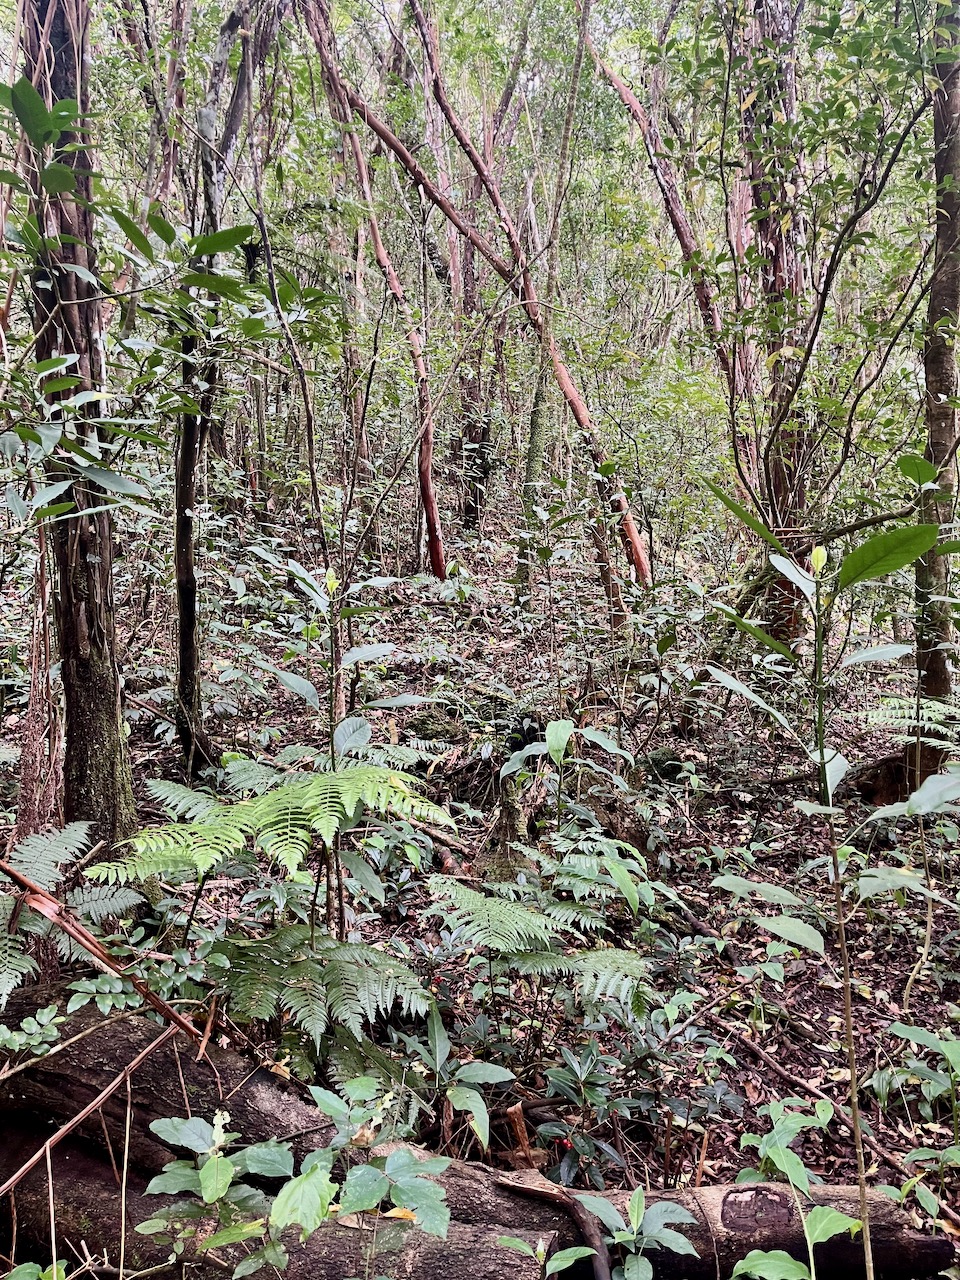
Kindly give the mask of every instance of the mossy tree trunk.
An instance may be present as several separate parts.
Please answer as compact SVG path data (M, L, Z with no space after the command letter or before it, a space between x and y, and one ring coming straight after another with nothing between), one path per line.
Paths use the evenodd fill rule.
M130 767L122 716L113 601L113 526L104 491L72 463L67 467L56 452L47 465L50 481L74 481L62 497L73 502L72 512L52 524L49 538L55 566L54 608L65 708L64 814L67 821L86 820L108 845L129 836L135 824ZM66 372L77 380L73 386L46 391L51 416L73 443L98 456L107 434L98 420L101 401L92 397L81 409L58 409L60 402L81 392L98 394L104 386L101 299L94 243L95 226L90 157L81 134L67 130L55 142L31 146L32 209L42 236L32 279L32 304L36 362L70 357ZM23 44L26 72L49 108L67 99L78 103L81 122L87 115L88 28L90 12L87 0L30 0L24 16ZM43 168L52 161L71 170L69 191L64 181L43 185Z

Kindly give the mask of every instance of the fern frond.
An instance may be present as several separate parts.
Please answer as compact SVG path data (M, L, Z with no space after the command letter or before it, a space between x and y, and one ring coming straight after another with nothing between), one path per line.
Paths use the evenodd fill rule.
M0 937L0 1011L4 1008L11 993L20 985L24 978L35 973L37 968L33 959L24 952L21 941L17 935L2 933Z
M178 783L161 779L152 779L147 784L148 793L161 804L172 817L189 821L199 821L219 805L216 797L208 791L192 789Z
M327 989L331 1016L359 1038L363 1034L363 1025L373 1023L379 1014L389 1012L397 1004L406 1015L425 1015L429 1008L429 996L414 973L398 962L369 947L363 947L363 962L357 963L357 954L341 956L342 948L338 947L333 958L324 966L323 979Z
M433 876L429 883L431 893L442 901L432 907L429 914L443 916L448 930L460 930L463 940L472 948L487 948L502 953L523 951L546 946L558 932L557 926L543 915L524 905L485 895L471 889L452 877Z
M44 889L53 890L63 879L62 868L76 860L90 843L90 823L74 821L61 830L45 832L29 836L16 846L7 860L12 867Z
M288 969L285 983L280 996L280 1007L291 1016L296 1025L313 1039L319 1050L321 1037L326 1032L330 1021L327 990L314 961Z
M638 1017L642 1015L649 1002L650 995L648 963L636 953L615 948L586 951L573 957L574 978L585 1006L594 1009L614 1003Z
M539 977L570 976L574 971L574 960L560 952L546 951L542 952L527 952L509 959L509 968L524 976Z
M85 885L67 894L67 902L70 907L89 922L97 925L106 919L125 917L143 901L142 895L131 889L114 887L109 885Z
M583 932L604 932L607 926L605 918L599 911L592 907L571 902L557 901L543 904L542 909L544 915L562 929Z
M289 775L267 763L248 759L237 759L228 763L225 770L228 789L235 793L246 793L261 794L281 784Z
M169 876L189 874L195 877L203 876L226 859L242 856L254 825L249 801L228 806L217 804L199 821L144 829L128 841L134 852L127 858L119 861L98 863L87 872L89 878L111 884L124 884L145 879L150 875Z

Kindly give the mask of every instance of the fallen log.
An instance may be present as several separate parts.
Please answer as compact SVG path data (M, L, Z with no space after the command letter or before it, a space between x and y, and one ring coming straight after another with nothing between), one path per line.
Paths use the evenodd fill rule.
M291 1141L297 1159L329 1142L334 1127L293 1084L228 1050L211 1046L199 1061L196 1046L177 1033L129 1077L129 1114L125 1066L157 1036L159 1025L138 1015L113 1022L86 1008L67 1018L62 1037L85 1036L23 1070L0 1080L0 1183L12 1177L53 1133L118 1078L123 1082L79 1133L64 1138L51 1152L59 1256L83 1256L83 1247L115 1264L124 1238L124 1272L164 1265L170 1248L132 1230L174 1198L142 1195L147 1180L175 1155L148 1130L152 1120L186 1114L212 1119L214 1111L226 1109L244 1144L278 1138ZM439 1241L404 1223L370 1214L352 1216L349 1224L326 1224L303 1245L290 1241L289 1280L341 1280L352 1275L391 1274L414 1280L538 1278L541 1264L498 1243L501 1236L515 1236L545 1254L582 1242L582 1235L568 1210L537 1195L537 1174L507 1174L482 1164L454 1161L440 1178L452 1219L447 1241ZM681 1228L697 1249L697 1258L660 1251L649 1254L657 1280L711 1280L729 1276L737 1261L754 1249L781 1249L801 1260L807 1260L800 1206L789 1186L761 1183L648 1194L648 1204L665 1198L689 1210L696 1222ZM916 1232L901 1209L880 1192L870 1192L869 1205L877 1280L921 1280L954 1264L951 1240ZM0 1250L10 1251L14 1213L22 1258L26 1246L49 1250L49 1194L46 1157L0 1206ZM815 1258L821 1272L843 1270L854 1280L864 1274L861 1242L846 1235L817 1246ZM217 1252L220 1262L197 1250L195 1239L182 1256L195 1280L224 1275L250 1246L233 1246ZM860 1216L856 1187L816 1187L809 1203L830 1205L853 1217ZM56 996L25 992L11 1001L4 1019L12 1023ZM119 1169L124 1165L125 1133L130 1134L125 1224L120 1218ZM606 1197L625 1216L629 1192L609 1192ZM565 1273L571 1280L592 1275L589 1260Z

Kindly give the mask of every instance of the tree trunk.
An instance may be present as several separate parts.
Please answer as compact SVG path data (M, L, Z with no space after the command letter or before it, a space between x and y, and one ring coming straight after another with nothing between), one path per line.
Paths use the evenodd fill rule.
M66 821L85 820L93 824L95 835L110 845L127 837L135 827L130 768L122 716L113 601L113 526L104 491L89 478L76 479L63 498L73 501L75 510L51 525L50 537L56 573L54 607L65 707L64 814ZM80 392L100 392L104 384L101 298L97 281L90 155L80 134L64 131L52 147L32 147L33 211L44 239L33 274L33 319L37 363L63 356L76 357L66 371L78 379L78 385L46 395L51 404ZM67 98L77 101L81 121L87 118L88 30L88 0L35 0L26 7L22 32L26 71L49 107ZM102 433L94 417L99 411L96 400L69 423L61 416L61 428L97 451ZM38 178L49 159L71 169L73 190L49 195ZM61 481L77 474L53 458L47 468L50 481Z
M202 1059L181 1039L168 1040L126 1078L123 1069L157 1037L157 1025L139 1016L109 1022L89 1008L72 1015L62 1027L61 1047L0 1084L0 1186L15 1175L51 1135L51 1125L63 1125L113 1081L117 1086L86 1130L67 1136L50 1151L57 1207L58 1253L69 1257L70 1244L117 1257L120 1233L120 1190L108 1153L119 1167L126 1149L129 1153L127 1260L132 1269L165 1263L170 1247L133 1233L132 1227L170 1203L172 1196L142 1196L145 1179L174 1157L148 1130L153 1120L185 1113L209 1119L222 1107L230 1112L229 1126L246 1144L274 1137L291 1142L296 1162L331 1139L332 1128L326 1118L300 1096L297 1087L231 1052L208 1046ZM531 1171L507 1175L485 1165L453 1160L441 1178L452 1219L447 1241L434 1240L407 1226L396 1231L390 1220L362 1217L350 1225L326 1225L303 1246L290 1245L289 1280L341 1280L346 1276L387 1272L417 1280L499 1280L503 1275L528 1280L541 1276L539 1265L499 1244L501 1235L517 1236L535 1247L541 1239L547 1252L581 1243L580 1229L565 1204L565 1192ZM795 1195L785 1185L759 1184L648 1194L648 1204L663 1198L682 1204L697 1220L683 1229L699 1252L697 1257L651 1252L655 1280L716 1280L752 1249L780 1248L805 1261L806 1249ZM953 1264L954 1250L949 1238L923 1236L911 1229L907 1216L881 1192L870 1192L869 1202L878 1280L919 1280ZM17 1232L23 1256L48 1242L49 1207L45 1158L16 1187ZM843 1235L816 1248L819 1268L863 1276L861 1241ZM34 988L13 993L5 1016L12 1024L58 998L57 988ZM812 1200L858 1217L858 1190L854 1187L813 1187ZM200 1280L224 1274L188 1242L184 1260L198 1265L189 1272ZM0 1250L9 1249L9 1213L6 1203L0 1211ZM566 1273L574 1280L591 1276L588 1259ZM629 1190L606 1196L624 1214ZM200 1240L216 1228L210 1221L199 1226ZM243 1253L223 1250L234 1264ZM84 1031L84 1039L64 1043Z
M934 161L937 187L936 238L924 357L927 440L925 456L939 471L937 489L920 492L919 518L922 523L949 524L955 519L958 369L955 349L960 302L960 64L954 55L960 28L960 7L955 1L938 19L934 59L941 86L933 101ZM952 666L955 649L949 559L934 548L916 563L917 622L916 637L920 695L924 699L947 701L952 692ZM946 750L933 743L914 743L906 749L911 790L942 765ZM918 734L931 735L921 714Z

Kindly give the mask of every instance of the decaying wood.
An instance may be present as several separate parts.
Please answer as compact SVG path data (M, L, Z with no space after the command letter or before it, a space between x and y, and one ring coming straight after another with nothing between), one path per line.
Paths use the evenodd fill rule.
M393 1220L367 1215L321 1229L303 1246L290 1239L290 1280L339 1280L354 1274L391 1274L420 1280L528 1278L541 1275L538 1262L498 1244L500 1236L514 1236L548 1252L583 1242L583 1233L567 1205L539 1198L531 1183L543 1184L534 1170L509 1175L485 1165L453 1160L441 1179L453 1221L445 1243ZM147 1178L175 1156L147 1128L153 1119L189 1113L211 1119L216 1109L229 1111L231 1125L248 1143L275 1137L291 1141L297 1159L330 1141L332 1126L295 1086L234 1053L213 1046L198 1060L195 1047L181 1033L146 1059L130 1077L130 1131L125 1269L161 1265L169 1247L132 1232L136 1223L154 1215L172 1198L142 1195ZM57 1126L68 1122L158 1034L157 1023L133 1015L120 1021L103 1021L101 1028L0 1082L0 1184L18 1172ZM806 1255L799 1204L788 1186L761 1184L648 1194L650 1204L664 1197L687 1208L697 1222L683 1228L699 1252L696 1258L661 1252L650 1255L659 1280L710 1280L730 1274L736 1261L752 1249L783 1249L802 1260ZM63 1140L52 1153L59 1251L86 1248L117 1263L121 1231L117 1170L123 1167L128 1095L125 1087L103 1103L102 1118ZM901 1210L881 1193L871 1191L869 1202L878 1280L919 1280L954 1263L951 1240L916 1233ZM21 1258L29 1247L42 1249L49 1226L46 1160L24 1178L0 1208L0 1238L9 1236L11 1204L15 1202ZM848 1271L852 1280L863 1274L860 1240L843 1236L816 1247L820 1267ZM855 1187L815 1187L812 1200L858 1217L858 1193ZM3 1016L10 1023L56 996L48 990L38 1001L36 991L15 994ZM93 1026L100 1015L86 1008L71 1016L62 1031L65 1039ZM195 1266L188 1248L193 1280L224 1274L222 1265L200 1253ZM232 1267L246 1245L224 1250L220 1262ZM629 1192L610 1192L607 1197L624 1215ZM590 1277L594 1264L589 1258L567 1275Z

